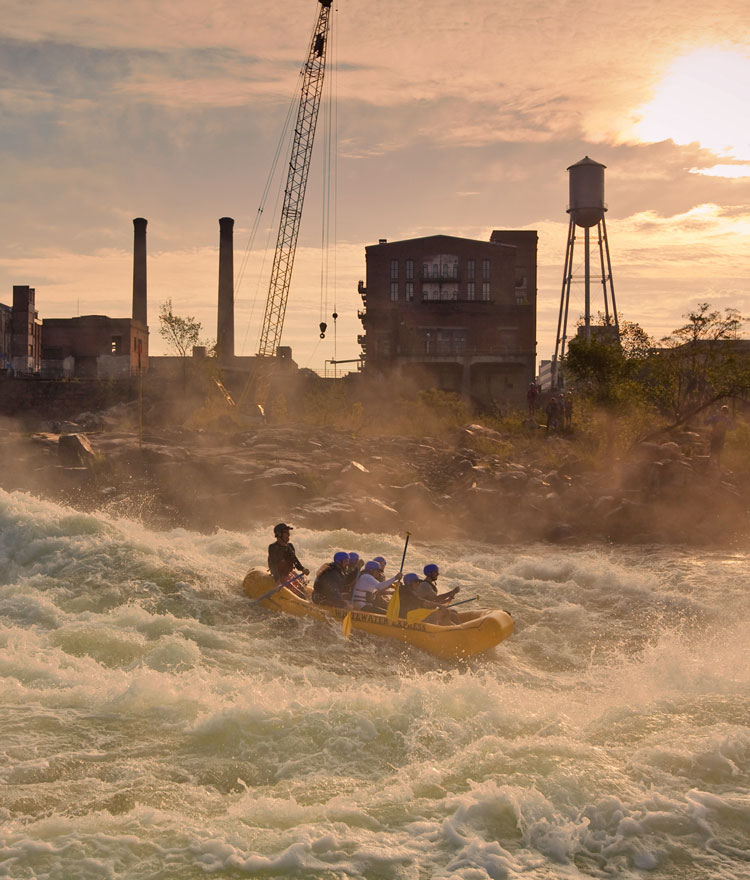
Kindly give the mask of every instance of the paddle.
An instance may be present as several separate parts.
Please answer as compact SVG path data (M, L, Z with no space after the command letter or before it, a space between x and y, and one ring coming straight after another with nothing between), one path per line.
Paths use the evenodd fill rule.
M393 594L390 599L386 611L386 617L390 620L395 620L399 618L400 604L400 585L396 585ZM400 569L402 573L404 569L405 558L410 537L410 532L407 531Z
M352 614L351 610L343 617L342 626L342 632L344 637L348 639L351 631L352 621Z
M255 604L268 598L283 588L304 576L300 573L291 577L287 581L275 586L270 590L263 594L263 595L252 600L251 604Z
M457 602L445 607L451 608L455 607L459 605L465 604L469 602L476 601L480 598L478 595L471 598Z
M402 557L401 565L399 570L403 573L405 558L406 554L410 536L410 532L406 531L406 539Z
M349 637L351 630L352 622L351 611L349 611L342 621L342 632L345 638ZM400 569L399 569L402 573L403 571L405 559L410 536L410 532L407 531ZM392 608L391 603L394 597L398 595L398 586L396 586L393 596L389 602L388 609ZM399 616L397 610L395 616Z

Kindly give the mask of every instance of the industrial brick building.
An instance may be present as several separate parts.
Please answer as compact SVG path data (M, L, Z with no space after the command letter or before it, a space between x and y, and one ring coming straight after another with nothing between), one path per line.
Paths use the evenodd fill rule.
M528 383L534 378L536 353L537 231L493 231L489 242L444 235L436 235L390 243L385 240L366 248L367 281L358 287L365 307L359 314L366 332L358 338L363 348L363 370L368 375L408 375L420 386L458 392L485 405L495 403L524 403Z
M41 368L42 336L42 325L35 307L35 289L25 285L14 285L12 307L0 303L0 371L12 374L29 374L39 372Z
M64 377L91 378L125 378L136 374L140 370L146 371L148 364L148 326L131 318L112 318L98 314L63 319L44 319L43 326L44 368L46 373Z
M43 322L43 353L45 373L52 376L93 379L126 378L148 370L147 277L146 218L134 218L134 229L132 318L113 318L101 315L88 315L71 318L47 319Z

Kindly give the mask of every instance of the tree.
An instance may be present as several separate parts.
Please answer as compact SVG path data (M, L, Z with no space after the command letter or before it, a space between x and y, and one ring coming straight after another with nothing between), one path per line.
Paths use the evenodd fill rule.
M193 316L183 317L174 314L171 297L161 305L159 312L159 333L169 346L181 357L188 357L192 352L193 347L200 344L200 332L202 328L201 322L196 321Z
M697 309L683 316L688 321L662 340L663 348L655 353L649 368L649 383L662 409L673 421L673 427L683 423L721 398L746 397L750 394L750 346L737 337L746 319L735 309L713 310L708 302L698 304Z
M590 339L579 335L571 341L565 361L565 370L577 383L579 391L588 395L598 404L611 405L641 396L642 390L638 380L653 349L653 339L636 323L619 318L619 338L616 334L612 320L607 321L600 313L600 323L592 325Z

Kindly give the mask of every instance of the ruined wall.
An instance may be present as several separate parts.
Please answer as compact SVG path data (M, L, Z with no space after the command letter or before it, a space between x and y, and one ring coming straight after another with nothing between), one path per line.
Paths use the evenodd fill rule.
M45 380L38 378L0 378L0 415L20 418L24 420L68 419L82 412L102 410L119 403L135 400L138 394L138 381L133 379L114 381L84 380L64 381Z

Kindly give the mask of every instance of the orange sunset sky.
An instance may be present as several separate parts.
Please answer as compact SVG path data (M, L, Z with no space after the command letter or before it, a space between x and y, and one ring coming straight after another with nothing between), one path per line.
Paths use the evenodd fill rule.
M671 331L700 300L750 313L750 7L745 0L582 3L577 0L463 0L337 0L332 17L336 139L336 212L331 216L328 291L320 296L325 119L322 113L283 336L301 367L321 368L326 359L358 356L357 281L365 276L364 246L437 232L486 239L495 227L539 230L538 358L549 358L554 348L567 227L567 166L587 155L605 164L608 226L618 311L658 337ZM135 0L126 4L105 0L3 0L0 21L0 157L4 190L0 206L0 301L10 303L13 283L35 286L41 318L97 313L120 317L130 313L133 217L148 218L151 353L166 353L157 332L158 306L171 296L175 311L202 320L205 337L215 336L219 216L235 217L235 267L239 269L317 14L316 0ZM274 187L236 295L236 353L253 354L257 345L271 255L264 250L275 243ZM317 324L338 310L338 333L320 342ZM580 287L570 309L575 317L583 310Z

